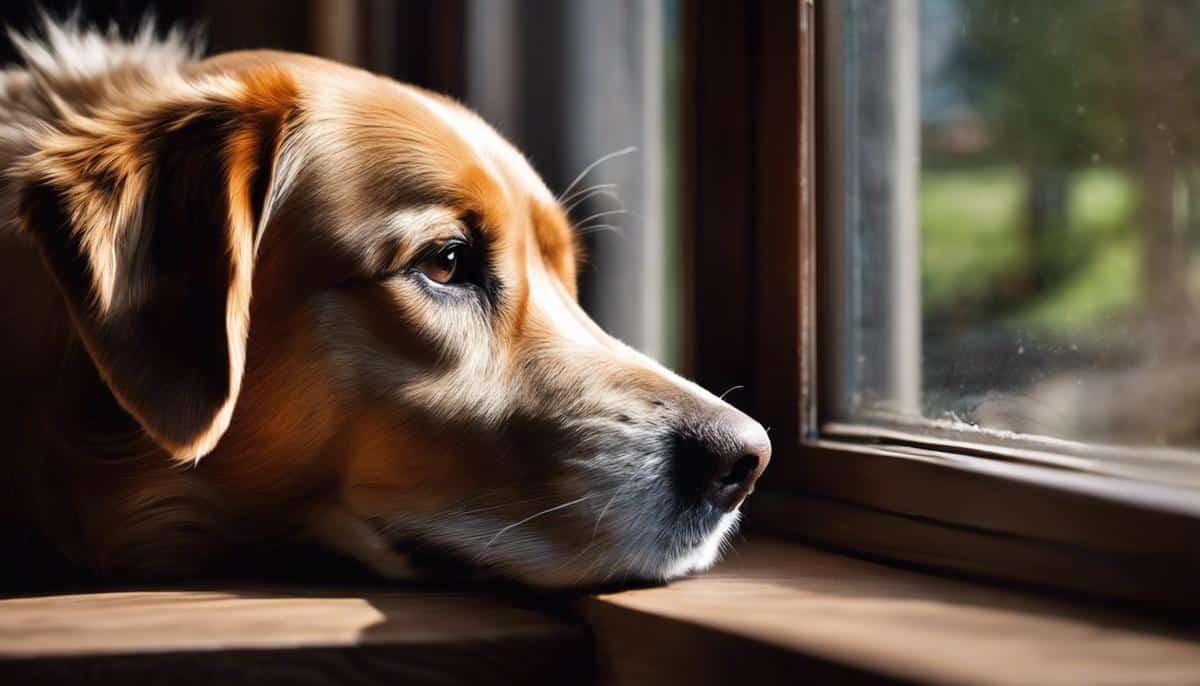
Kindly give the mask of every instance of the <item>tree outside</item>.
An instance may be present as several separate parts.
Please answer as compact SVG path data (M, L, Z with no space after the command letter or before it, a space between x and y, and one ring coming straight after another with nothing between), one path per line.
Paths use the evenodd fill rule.
M1082 440L1200 446L1200 421L1161 421L1150 408L1175 407L1200 387L1200 335L1195 304L1200 282L1200 2L1184 0L927 0L921 3L922 111L921 187L924 415Z

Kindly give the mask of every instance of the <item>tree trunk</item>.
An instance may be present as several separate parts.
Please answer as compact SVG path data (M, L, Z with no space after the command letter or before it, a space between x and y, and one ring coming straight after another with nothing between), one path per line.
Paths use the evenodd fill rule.
M1026 253L1028 257L1023 288L1025 297L1045 291L1059 275L1058 251L1063 244L1056 235L1066 231L1067 217L1068 175L1060 168L1034 162L1026 165L1027 187L1025 233Z
M1180 61L1171 39L1171 17L1175 14L1173 2L1141 2L1141 55L1139 113L1137 124L1141 195L1140 218L1142 237L1142 294L1150 329L1149 351L1156 360L1170 359L1182 352L1177 344L1187 339L1179 329L1185 322L1188 305L1186 282L1187 253L1183 233L1176 226L1174 207L1175 190L1178 171L1176 158L1177 134L1181 120L1177 105Z

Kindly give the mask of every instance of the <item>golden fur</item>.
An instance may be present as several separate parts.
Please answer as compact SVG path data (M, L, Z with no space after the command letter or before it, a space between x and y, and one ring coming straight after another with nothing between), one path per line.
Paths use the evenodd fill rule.
M770 452L761 426L601 332L575 303L576 239L561 208L521 155L474 115L453 101L361 71L310 57L263 51L197 59L178 34L155 40L148 28L130 41L51 23L41 39L19 39L28 65L0 77L0 158L6 165L0 250L0 313L12 325L0 345L0 374L6 394L0 428L15 441L5 476L4 522L26 539L29 568L55 558L108 577L133 578L208 572L273 542L310 537L393 577L412 573L396 543L427 543L532 583L559 585L620 577L667 578L710 565ZM697 514L667 492L680 440L753 454L755 465L728 508ZM420 274L423 251L458 241L478 263L479 283L440 286Z

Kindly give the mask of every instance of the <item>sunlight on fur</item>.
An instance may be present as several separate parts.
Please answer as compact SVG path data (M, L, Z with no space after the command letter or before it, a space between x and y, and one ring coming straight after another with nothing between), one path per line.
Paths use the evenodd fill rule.
M3 315L17 325L1 344L10 400L2 419L17 445L8 473L7 521L36 534L38 555L115 580L176 577L218 572L297 541L313 540L392 579L421 576L405 552L413 545L439 550L482 570L536 585L559 586L673 578L712 566L739 520L739 508L770 459L770 442L758 422L601 331L576 302L577 231L527 160L481 119L451 99L316 57L268 51L229 53L203 60L186 32L156 33L149 24L129 38L68 23L46 22L38 36L13 36L26 62L0 76L0 150L6 169L0 254Z

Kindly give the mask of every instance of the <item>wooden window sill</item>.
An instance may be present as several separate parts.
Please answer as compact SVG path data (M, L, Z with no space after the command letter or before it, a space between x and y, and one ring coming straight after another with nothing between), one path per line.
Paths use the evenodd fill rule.
M740 545L714 573L664 586L582 598L571 609L559 601L467 591L382 589L373 587L204 588L0 598L0 683L231 683L589 683L599 672L599 683L723 684L757 678L760 683L845 681L998 684L1200 683L1200 633L1101 608L890 567L792 544L755 539Z
M584 613L597 637L600 663L614 683L754 683L812 679L814 683L887 681L969 684L1200 684L1200 633L1088 605L892 567L792 544L757 539L739 546L721 566L707 575L662 587L604 595L585 601Z
M528 606L518 601L474 593L356 587L334 588L210 588L179 590L129 591L0 599L0 684L84 683L245 684L481 684L574 683L581 663L589 672L593 662L588 632L575 621L559 618L553 609Z

